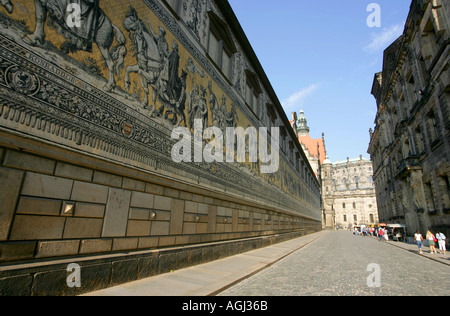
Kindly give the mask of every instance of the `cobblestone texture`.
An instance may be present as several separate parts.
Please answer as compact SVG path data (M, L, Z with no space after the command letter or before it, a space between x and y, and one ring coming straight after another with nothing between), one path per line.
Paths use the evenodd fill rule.
M224 296L373 296L410 295L430 296L437 295L449 296L450 292L450 266L430 260L410 251L394 247L370 237L355 236L348 232L339 231L329 233L262 272L242 282L220 294ZM367 284L367 280L373 271L367 271L368 264L378 264L381 269L381 286L377 288L370 288Z

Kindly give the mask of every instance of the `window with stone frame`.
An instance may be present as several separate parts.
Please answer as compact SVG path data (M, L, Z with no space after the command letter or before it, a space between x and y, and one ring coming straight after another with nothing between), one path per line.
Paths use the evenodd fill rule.
M437 178L438 185L442 203L442 206L444 210L450 210L450 189L448 176L441 176Z
M261 95L262 91L260 87L258 78L257 78L256 74L249 70L245 70L246 77L245 92L245 101L248 107L251 108L254 113L257 117L259 113L258 104L259 96ZM267 104L268 114L273 121L277 116L274 105Z
M228 27L216 14L209 10L208 14L210 21L210 26L208 42L208 48L207 53L210 58L216 66L221 72L227 80L232 81L232 72L233 56L237 51L237 50Z
M439 138L441 137L440 128L440 124L439 119L435 114L434 110L433 109L427 114L426 119L426 123L427 131L430 143L431 144Z
M450 97L450 93L449 92L445 92L440 96L439 101L441 110L444 122L445 129L449 130L450 128L450 114L449 110L448 101Z
M423 140L423 136L421 127L420 126L416 128L415 131L414 135L417 154L422 154L420 153L424 152L425 148Z
M417 102L419 98L418 90L416 86L416 82L413 73L412 75L412 71L410 71L410 74L407 79L406 83L407 91L410 97L409 100L414 103L408 105L408 109L410 113L413 109L415 105L415 102Z
M437 210L433 192L433 187L431 182L426 182L428 183L424 183L424 190L426 202L427 207L429 212L433 212Z
M162 0L162 2L166 4L173 13L178 17L180 12L181 6L181 0Z
M437 40L436 32L432 21L431 18L430 18L425 25L422 33L421 42L421 54L424 59L430 62L438 51Z

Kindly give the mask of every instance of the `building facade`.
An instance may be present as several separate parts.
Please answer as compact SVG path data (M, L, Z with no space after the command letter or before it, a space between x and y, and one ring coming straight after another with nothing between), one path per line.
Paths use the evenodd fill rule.
M83 1L75 3L80 10L69 10L66 0L13 2L6 0L0 2L0 208L0 294L27 295L71 295L139 279L245 251L252 248L321 230L320 185L270 83L228 2L221 0L169 0ZM268 128L269 138L267 149L275 154L277 172L261 172L266 162L247 159L243 162L222 162L227 149L218 146L227 128ZM67 269L63 262L80 262L83 276L82 288L67 288ZM182 148L174 147L181 139L173 132L179 127L188 131L190 141ZM216 157L212 161L192 159L186 153L197 153ZM214 127L214 136L205 134L197 126ZM184 157L182 162L174 161L174 155ZM279 127L279 151L275 133ZM259 142L267 137L259 134Z
M450 73L449 69L450 7L449 1L433 0L413 0L404 32L384 53L383 71L375 75L372 91L377 103L376 129L370 131L371 140L368 151L374 164L374 176L380 220L384 222L406 224L408 235L412 236L417 229L423 234L429 229L435 233L438 229L448 236L450 223L449 170L450 145L449 141L450 125Z
M328 159L324 160L321 170L324 219L323 217L324 228L329 229L351 229L357 225L364 225L368 226L378 224L378 213L373 176L372 162L360 156L360 158L354 159L347 159L347 161L333 163Z

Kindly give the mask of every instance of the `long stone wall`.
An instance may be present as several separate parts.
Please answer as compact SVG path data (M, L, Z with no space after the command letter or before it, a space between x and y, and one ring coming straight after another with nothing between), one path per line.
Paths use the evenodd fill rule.
M1 216L2 238L7 241L0 243L0 295L74 295L166 272L235 254L320 230L320 222L286 213L254 203L207 191L189 184L178 183L124 167L120 168L94 158L88 158L30 140L20 141L2 132L2 140L10 138L13 143L23 145L27 142L32 147L39 147L43 156L4 147L0 149L3 164L0 168L2 217ZM66 285L67 267L71 262L82 266L82 288L70 288ZM64 213L68 201L74 210ZM78 159L83 159L83 167L74 163ZM60 159L49 158L51 152Z

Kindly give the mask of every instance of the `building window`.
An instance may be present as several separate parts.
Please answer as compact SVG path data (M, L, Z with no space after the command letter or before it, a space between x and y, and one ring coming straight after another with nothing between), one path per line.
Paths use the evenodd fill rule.
M215 31L211 30L209 40L208 50L208 54L225 76L227 79L231 79L231 64L232 55L231 50L227 48L223 41L219 37Z
M346 208L346 204L344 202L342 206L343 208L344 210Z
M259 96L262 92L259 83L258 79L256 74L249 70L245 70L246 76L245 100L247 104L257 116L259 112L258 109L258 102ZM268 114L274 124L277 117L275 106L268 104L267 106L268 110Z
M424 28L421 39L422 39L421 47L422 57L426 60L431 60L435 55L438 50L436 43L438 42L438 38L436 37L436 33L431 17L427 22Z
M356 209L356 204L357 203L353 202L353 209Z
M415 139L417 154L418 154L422 153L425 149L424 145L423 140L422 132L420 127L418 127L415 131Z
M353 216L354 222L357 222L357 216L355 213Z
M449 181L447 176L443 177L438 177L437 179L439 190L440 194L441 192L441 197L442 205L444 209L449 210L450 208L450 204L449 185Z
M444 121L444 125L447 130L449 130L450 128L450 114L448 105L448 101L447 101L450 97L450 93L447 92L443 94L442 95L439 100L441 107L443 117Z
M163 1L173 12L178 17L180 11L181 5L181 0L163 0Z
M411 74L408 80L407 81L407 90L410 96L411 96L411 101L412 99L414 103L419 100L418 96L418 92L416 86L415 80L413 75ZM414 107L415 104L410 104L410 106L409 111L411 112Z
M221 20L217 15L211 11L207 13L211 21L210 27L208 47L208 55L215 64L221 71L224 76L229 80L231 80L232 74L232 64L233 56L237 51L230 32L226 23Z
M347 215L343 215L343 221L346 222L347 222Z
M219 55L220 41L218 37L212 30L209 37L208 53L211 58L217 63L215 64L219 64L219 59L218 57Z
M433 110L428 113L428 114L426 118L426 123L428 135L429 137L430 143L433 143L436 139L440 138L440 126L439 121L435 114Z
M436 211L436 206L433 191L433 187L431 183L431 182L427 183L424 183L424 191L426 200L427 208L428 206L428 211Z
M374 215L373 214L369 214L369 219L371 224L373 224L375 222L374 219Z

